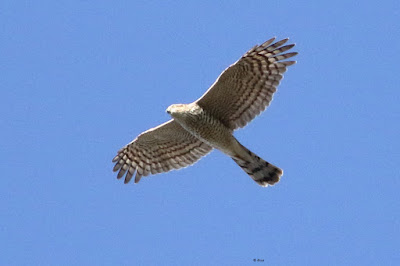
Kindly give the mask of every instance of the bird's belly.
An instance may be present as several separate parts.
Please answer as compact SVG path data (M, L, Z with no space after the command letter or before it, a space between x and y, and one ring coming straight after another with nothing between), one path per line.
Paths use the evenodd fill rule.
M192 120L183 122L179 121L181 125L193 135L214 148L218 149L227 154L232 156L232 149L236 141L232 134L232 131L229 129L218 120L214 118L210 117L204 117L199 116Z

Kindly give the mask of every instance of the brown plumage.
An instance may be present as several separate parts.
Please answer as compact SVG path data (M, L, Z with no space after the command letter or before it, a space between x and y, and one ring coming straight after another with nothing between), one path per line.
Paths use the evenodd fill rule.
M289 53L283 53L292 48L294 44L283 46L288 39L274 43L275 37L260 45L254 47L224 71L206 93L196 101L190 104L178 104L172 105L166 109L173 119L159 126L144 132L126 146L120 150L113 160L116 164L113 171L119 171L117 178L125 177L125 183L129 182L135 173L135 183L139 182L141 177L181 168L192 164L215 148L230 156L247 174L261 186L271 185L277 182L283 173L281 169L265 161L240 144L232 134L234 130L243 127L264 110L270 103L283 74L288 66L293 65L296 61L281 61L297 55L295 52Z

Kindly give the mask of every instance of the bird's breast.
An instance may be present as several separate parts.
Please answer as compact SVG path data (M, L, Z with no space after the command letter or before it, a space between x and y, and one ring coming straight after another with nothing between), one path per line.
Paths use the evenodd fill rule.
M225 153L230 153L229 150L235 141L231 130L229 129L221 122L216 118L209 114L205 112L201 112L201 113L189 115L183 119L178 119L177 123L179 123L189 132L193 135L209 145L222 151Z

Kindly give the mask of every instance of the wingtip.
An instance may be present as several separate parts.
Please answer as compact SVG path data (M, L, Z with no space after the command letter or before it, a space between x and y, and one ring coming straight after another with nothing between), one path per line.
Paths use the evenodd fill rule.
M113 172L115 172L119 170L122 166L122 164L118 163L113 167Z
M139 182L142 177L142 174L141 176L138 172L135 177L134 183L136 184L139 183Z
M276 37L275 36L271 38L266 41L260 45L258 46L261 47L266 47L268 46L276 40Z
M118 161L119 159L119 155L116 155L112 160L113 163Z
M284 61L280 63L284 63L285 67L288 67L293 65L297 63L297 61Z
M124 182L124 184L128 184L132 178L134 173L135 172L131 170L131 167L128 171L128 172L125 177Z

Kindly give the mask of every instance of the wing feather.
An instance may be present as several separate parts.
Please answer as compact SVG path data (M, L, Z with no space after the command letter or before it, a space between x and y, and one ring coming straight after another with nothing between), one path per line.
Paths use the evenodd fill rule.
M233 130L239 128L243 127L264 110L270 103L287 67L294 64L296 61L281 61L297 55L297 52L285 53L296 45L292 44L283 46L289 39L284 39L274 43L275 37L259 45L252 48L246 53L236 62L225 70L203 96L196 101L202 108L208 110L229 128Z
M169 171L173 169L177 169L191 165L210 152L212 147L196 138L184 129L174 120L170 121L142 133L134 140L119 151L112 161L116 163L113 169L114 172L119 171L116 178L121 179L125 174L125 183L128 183L133 177L136 172L135 183L139 182L141 177Z

